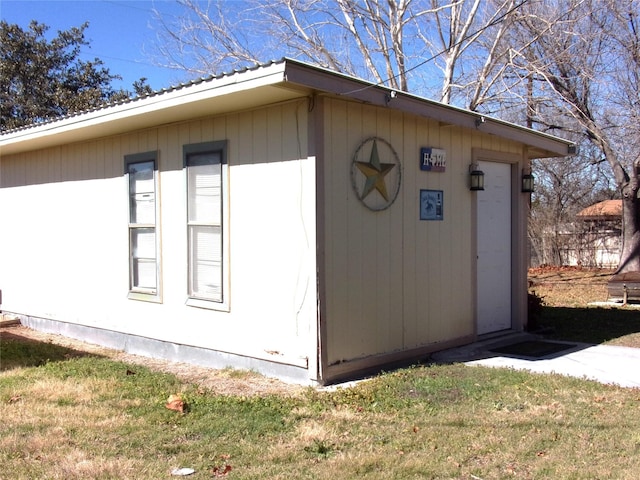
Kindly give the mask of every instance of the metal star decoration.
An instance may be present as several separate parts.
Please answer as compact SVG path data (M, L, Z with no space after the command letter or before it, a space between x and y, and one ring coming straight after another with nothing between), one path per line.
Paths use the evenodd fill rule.
M396 165L387 163L381 163L379 157L377 146L377 142L374 140L369 162L356 162L357 168L365 175L366 179L361 198L362 199L366 198L373 190L377 190L386 201L389 201L389 197L384 178Z

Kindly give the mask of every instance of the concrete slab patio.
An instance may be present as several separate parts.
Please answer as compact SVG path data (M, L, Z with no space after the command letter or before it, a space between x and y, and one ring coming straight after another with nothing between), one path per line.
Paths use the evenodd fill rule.
M540 337L528 334L515 334L507 337L486 340L462 347L440 352L433 355L432 360L439 363L463 363L471 366L476 365L490 367L509 368L547 374L553 373L592 380L607 384L631 388L640 388L640 349L626 347L554 341L552 342L566 344L571 347L558 353L535 358L522 356L494 353L496 348L528 340L540 340Z

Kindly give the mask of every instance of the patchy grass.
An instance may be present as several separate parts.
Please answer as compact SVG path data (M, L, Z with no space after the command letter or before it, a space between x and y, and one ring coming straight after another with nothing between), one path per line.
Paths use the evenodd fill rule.
M588 308L543 307L541 327L549 327L550 331L545 337L561 340L576 341L597 344L605 344L640 348L640 311L621 308L602 308L596 307Z
M0 463L13 479L103 479L124 478L147 479L169 478L174 467L191 467L197 471L191 478L267 479L296 479L527 478L636 478L640 462L640 396L639 392L565 377L534 375L509 370L474 368L457 365L415 367L385 374L350 388L327 391L308 388L300 395L234 396L216 394L196 384L184 383L174 376L92 355L50 361L36 367L20 367L0 373L0 405L4 411L0 430ZM180 392L188 407L184 415L164 407L168 395Z
M607 282L615 271L608 269L585 269L578 267L543 267L529 269L530 292L534 292L543 297L547 306L556 307L586 307L593 302L605 302L607 298Z
M348 388L334 390L281 388L264 389L254 374L227 370L205 373L186 368L172 372L117 359L106 350L95 351L47 340L35 341L5 329L0 332L0 462L3 474L12 479L170 479L172 470L181 466L196 469L190 478L267 479L476 479L599 478L636 479L640 462L640 391L555 375L536 375L521 371L453 365L416 366L381 375ZM606 276L596 272L542 272L532 274L533 289L545 299L541 322L557 338L603 343L630 344L640 330L638 312L627 308L608 309L588 307L589 302L606 297ZM169 395L179 395L186 403L184 414L165 408ZM227 386L231 383L254 385L254 392Z
M542 297L544 304L539 322L539 327L551 331L545 336L549 338L598 344L602 343L640 348L640 312L636 306L592 306L593 302L605 302L607 298L607 283L613 272L612 270L598 269L584 269L577 267L547 267L529 270L530 292Z
M4 472L12 471L11 478L79 478L163 478L175 467L188 465L202 472L211 471L233 453L235 462L242 462L243 455L258 459L266 438L274 438L292 429L287 420L294 405L285 398L273 396L234 397L212 394L194 384L183 384L176 376L93 356L86 356L48 362L37 367L22 367L0 373L0 404L4 412L0 432L0 461ZM187 409L184 415L164 407L168 396L178 393L186 400Z
M0 371L7 370L23 366L37 366L42 365L50 361L64 360L76 356L85 354L76 350L55 344L51 342L33 342L12 332L19 329L10 328L3 331L2 336L2 348L0 348Z

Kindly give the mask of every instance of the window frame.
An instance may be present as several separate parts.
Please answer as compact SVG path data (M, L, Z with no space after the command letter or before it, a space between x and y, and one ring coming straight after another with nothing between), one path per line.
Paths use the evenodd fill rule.
M229 311L229 280L228 231L228 212L227 181L228 165L227 156L228 140L220 140L183 145L183 161L185 185L186 234L187 260L187 305L202 308L225 311ZM189 161L192 156L200 157L207 154L214 154L219 155L219 161L211 163L213 165L220 164L220 175L219 196L220 209L219 225L209 222L192 221L190 217L189 166L202 166L202 162L198 161L193 164ZM220 298L209 298L195 294L193 289L194 281L194 270L192 234L193 228L200 226L218 226L220 230Z
M141 153L124 155L124 171L126 179L128 221L127 226L128 262L128 299L162 303L162 279L160 221L160 203L158 169L158 151L151 151ZM143 223L133 222L131 172L131 164L153 163L153 167L154 223ZM155 273L156 283L155 288L134 286L135 269L134 264L133 231L142 229L154 229L155 263Z

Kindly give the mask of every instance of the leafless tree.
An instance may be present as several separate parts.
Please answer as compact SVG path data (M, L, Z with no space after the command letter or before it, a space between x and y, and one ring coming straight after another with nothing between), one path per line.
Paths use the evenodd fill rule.
M603 160L609 166L623 201L623 246L618 272L640 270L640 207L638 197L640 186L640 122L640 77L640 33L638 29L639 4L637 0L542 0L528 5L518 11L514 29L510 32L513 44L523 46L513 52L511 66L513 75L536 80L528 102L530 119L535 126L555 133L572 130L574 134L580 134L599 150ZM522 39L530 39L527 44Z
M223 0L210 0L206 3L194 0L177 0L184 8L184 14L176 18L167 18L158 13L159 31L158 53L164 64L199 75L216 72L222 69L243 67L270 58L284 56L302 59L323 67L360 77L396 89L436 97L447 103L459 100L474 111L483 103L485 95L496 90L489 88L498 76L494 75L504 63L503 37L508 19L517 7L528 0L434 0L248 0L230 3ZM472 95L462 93L471 82L460 67L468 58L479 62L480 80L473 79L475 89Z
M437 0L431 0L433 13L426 23L430 34L419 31L419 37L433 55L434 63L441 71L442 86L439 100L445 103L454 103L455 95L464 99L458 102L471 110L476 110L491 97L493 101L507 90L496 89L496 81L500 78L506 64L505 57L508 53L508 46L503 42L514 11L526 2L511 0L442 2Z
M187 72L191 75L203 75L215 73L220 66L229 67L257 63L266 49L261 49L262 44L256 42L258 38L251 24L251 18L259 13L255 8L250 6L242 12L228 11L223 1L209 2L205 5L196 0L177 0L177 3L184 7L184 14L179 16L166 16L154 9L154 15L158 25L155 60L164 66Z
M184 8L184 15L172 20L158 15L161 55L169 65L201 75L262 62L269 58L289 56L401 90L413 92L539 129L581 142L581 137L591 144L610 171L624 202L624 236L620 270L640 270L640 209L637 202L640 185L640 39L638 31L639 0L245 0L241 2L177 0ZM553 163L539 171L541 180L552 178ZM582 168L583 175L602 175L602 170ZM578 156L573 162L592 162L591 156Z
M533 167L536 173L536 190L532 196L532 205L528 227L528 235L532 250L532 260L537 264L565 265L571 261L568 254L576 248L579 240L582 226L576 220L577 213L592 204L615 197L615 191L612 187L607 165L601 162L599 150L585 143L581 156L575 159L547 159L534 161Z

